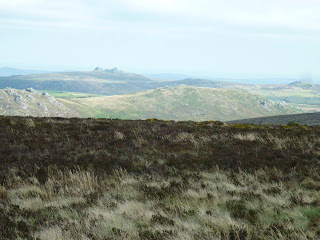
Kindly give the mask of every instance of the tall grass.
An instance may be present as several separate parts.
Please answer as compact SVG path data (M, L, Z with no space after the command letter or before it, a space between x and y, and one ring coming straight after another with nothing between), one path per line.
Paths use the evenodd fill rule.
M13 227L8 239L22 238L53 239L240 239L320 239L320 195L318 181L319 175L312 172L301 182L294 178L295 172L290 173L291 177L278 170L260 170L252 173L227 171L217 168L212 171L191 172L186 170L175 176L165 176L154 174L130 174L124 169L115 170L113 174L97 177L93 172L78 169L74 171L55 171L51 170L46 184L41 184L32 177L23 182L11 174L9 181L11 186L1 186L0 212L4 218L9 218L9 224L2 224L0 232L3 240L8 228ZM280 179L273 179L276 175Z

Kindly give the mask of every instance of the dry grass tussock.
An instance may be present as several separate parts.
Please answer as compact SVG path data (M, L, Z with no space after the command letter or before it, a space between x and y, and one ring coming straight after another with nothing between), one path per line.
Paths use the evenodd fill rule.
M216 168L210 172L206 171L196 172L186 171L177 175L167 176L143 174L138 175L129 173L123 169L116 170L111 174L97 177L94 173L79 169L72 171L68 170L63 171L51 169L49 177L45 184L40 184L35 177L30 177L22 183L20 179L12 175L7 179L8 185L1 187L0 211L1 239L147 239L293 239L320 239L320 196L319 175L311 171L300 184L294 177L299 173L292 172L288 175L276 169L270 170L259 170L251 173L227 171Z

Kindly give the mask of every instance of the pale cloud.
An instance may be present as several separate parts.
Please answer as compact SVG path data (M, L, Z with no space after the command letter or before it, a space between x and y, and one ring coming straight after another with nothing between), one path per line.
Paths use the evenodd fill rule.
M135 28L138 30L142 28L147 28L150 22L155 22L160 27L169 27L173 25L180 27L188 25L190 29L203 28L214 25L218 28L225 28L225 30L236 28L245 28L254 30L256 28L264 29L268 32L273 29L276 34L280 34L282 29L298 32L304 30L309 31L320 31L320 2L317 0L242 0L226 0L222 1L218 0L107 0L93 0L89 1L81 0L0 0L0 20L13 21L16 27L18 20L26 27L29 23L34 27L36 21L40 21L39 26L43 26L48 22L48 26L57 25L57 27L86 28L92 26L93 29L99 28L109 22L109 24L126 23L132 28L132 23L136 23ZM56 25L54 22L60 22ZM24 23L21 19L25 19Z
M81 25L86 21L88 21L91 17L91 12L89 7L84 4L80 4L75 1L63 1L59 0L55 1L41 0L12 0L8 1L4 0L0 0L0 21L3 20L14 23L16 26L20 21L21 26L25 26L29 23L34 26L37 20L39 26L44 26L47 22L48 26L54 25L54 22L60 22L65 23L65 27L76 25L76 24Z
M8 0L0 0L0 8L1 10L6 9L6 10L11 9L15 9L27 6L32 6L40 4L46 1L42 0Z
M170 17L183 18L187 21L200 22L204 24L215 22L222 22L228 24L268 27L279 27L305 29L316 30L320 30L320 1L316 0L266 0L226 0L222 1L212 0L132 0L124 0L121 2L136 11L147 12L151 11L155 14L161 14L172 15Z

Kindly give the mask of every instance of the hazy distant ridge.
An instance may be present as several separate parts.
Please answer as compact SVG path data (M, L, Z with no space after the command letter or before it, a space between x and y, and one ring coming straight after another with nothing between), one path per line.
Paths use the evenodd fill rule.
M20 75L37 74L47 73L49 71L37 70L28 70L12 68L7 67L4 67L0 68L0 76L7 76Z

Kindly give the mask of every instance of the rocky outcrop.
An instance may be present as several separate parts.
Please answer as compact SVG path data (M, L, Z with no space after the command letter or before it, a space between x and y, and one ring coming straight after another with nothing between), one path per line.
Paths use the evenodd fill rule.
M75 117L78 115L70 109L65 106L52 96L48 93L41 93L31 88L28 88L24 90L19 90L10 88L6 88L0 91L0 114L4 115L19 116L26 116L49 117Z
M105 71L110 73L117 74L129 74L125 72L115 67L116 68L110 69L105 69Z
M93 70L96 71L103 71L103 69L101 67L97 67Z
M101 71L99 72L103 71L108 73L117 74L122 74L127 73L123 71L115 67L116 68L109 69L105 69L104 71L104 69L100 67L96 67L93 71Z
M101 67L97 67L92 71L96 72L100 72L109 74L117 76L126 77L130 78L131 77L135 77L137 76L142 77L142 76L132 73L123 71L123 70L118 69L120 68L115 67L111 69L102 69Z

